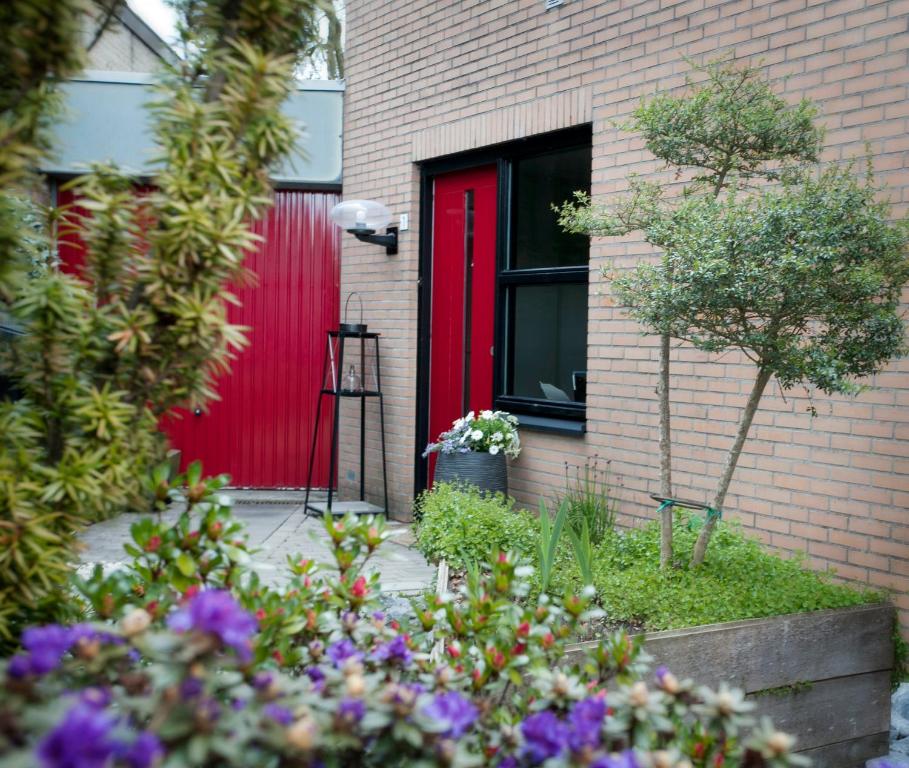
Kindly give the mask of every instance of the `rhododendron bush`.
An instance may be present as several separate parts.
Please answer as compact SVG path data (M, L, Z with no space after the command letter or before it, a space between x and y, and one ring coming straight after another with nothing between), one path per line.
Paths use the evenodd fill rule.
M580 663L566 663L565 646L594 612L589 594L529 601L526 569L507 553L495 553L486 571L473 573L458 594L417 598L410 612L389 613L376 576L364 566L386 536L381 522L366 517L325 521L335 561L331 568L291 557L289 585L280 589L264 586L244 566L249 552L217 479L196 483L175 526L148 517L134 524L130 567L76 582L74 599L86 612L80 623L34 627L24 632L20 651L0 664L0 765L92 768L170 766L588 766L599 768L798 765L791 739L765 722L755 729L740 693L723 687L717 692L698 687L663 668L649 672L639 639L618 633L592 647Z

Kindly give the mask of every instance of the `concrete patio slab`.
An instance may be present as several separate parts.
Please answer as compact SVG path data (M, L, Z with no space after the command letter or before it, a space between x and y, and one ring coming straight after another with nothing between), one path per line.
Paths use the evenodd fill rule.
M332 562L328 540L320 519L303 515L302 505L264 500L238 499L234 491L228 493L235 500L234 516L246 526L251 548L255 549L250 567L269 585L280 586L289 580L286 566L287 558L309 558L331 566ZM435 577L435 570L413 546L414 539L409 525L391 521L388 526L391 537L376 553L367 566L367 573L378 572L385 592L412 594L430 589ZM80 572L86 573L98 562L111 569L121 566L128 558L122 546L130 539L129 528L139 517L125 513L117 518L92 525L80 537L83 545ZM162 514L163 521L174 522L179 517L180 509L170 509Z

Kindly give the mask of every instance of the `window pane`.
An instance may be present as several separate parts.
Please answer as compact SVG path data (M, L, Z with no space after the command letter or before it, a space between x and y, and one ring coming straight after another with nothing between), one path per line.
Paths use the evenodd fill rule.
M512 292L513 308L513 342L511 388L510 395L559 402L585 402L586 387L587 284L551 284L515 287Z
M587 146L557 151L516 161L514 165L514 224L515 230L514 251L510 268L517 269L582 265L588 262L589 240L585 235L563 233L557 222L557 215L550 207L571 198L576 190L590 191L591 179L591 148Z

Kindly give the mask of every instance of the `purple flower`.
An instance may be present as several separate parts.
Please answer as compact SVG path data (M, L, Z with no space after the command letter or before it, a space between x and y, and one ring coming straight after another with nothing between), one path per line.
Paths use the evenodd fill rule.
M118 745L111 736L116 723L112 717L98 708L77 702L66 714L61 722L42 739L37 748L36 752L41 768L104 768L109 765Z
M518 768L518 762L516 758L512 755L507 755L500 760L498 764L497 768Z
M289 726L293 721L293 714L289 709L280 705L273 703L269 703L262 709L265 716L277 723L283 726Z
M371 659L382 662L400 662L401 666L407 666L413 661L413 655L407 646L406 641L403 635L398 635L394 639L387 643L378 646L372 654Z
M589 768L639 768L639 765L632 750L627 750L619 754L609 755L600 757L590 764Z
M354 645L349 639L345 639L328 646L326 653L328 658L332 661L336 668L341 668L349 659L362 660L363 655Z
M550 758L557 756L566 748L569 735L569 727L550 711L542 711L526 718L522 724L521 729L524 740L524 751L533 764L539 764Z
M192 630L216 636L223 645L232 648L241 660L247 661L251 656L252 637L257 629L257 623L254 617L242 608L229 592L222 590L206 590L198 593L183 607L168 617L168 626L175 631L183 632Z
M57 625L48 625L41 627L32 627L25 630L22 637L22 645L28 652L27 658L29 674L44 675L58 667L64 654L69 650L75 640L71 629Z
M266 691L272 684L274 679L272 674L270 672L260 671L255 674L252 679L252 684L255 689L259 691Z
M31 673L31 665L29 657L23 654L17 654L9 659L7 670L7 675L11 678L16 679L20 679L25 677Z
M110 689L105 687L89 687L80 692L78 698L80 702L97 709L104 709L109 705L112 699L112 695Z
M568 740L568 745L572 752L579 752L586 747L595 748L600 745L602 724L606 714L606 704L603 698L594 697L577 702L574 706L568 718L570 729Z
M473 703L455 691L438 694L430 703L423 707L422 711L423 715L444 725L443 735L455 739L459 738L470 728L477 718L478 712Z
M381 611L374 611L372 614L372 620L380 622L385 620L385 614Z
M665 665L661 665L656 668L654 675L656 682L662 688L666 675L669 674L669 669Z
M358 699L345 699L340 702L338 712L339 718L345 722L352 725L358 723L362 719L365 714L365 706L364 702Z
M319 666L311 666L306 669L305 673L313 683L316 691L321 692L325 686L325 673Z
M158 737L149 731L141 732L131 746L124 752L123 757L130 768L151 768L164 754L164 749Z
M203 692L204 686L201 679L194 677L189 677L181 682L180 689L180 693L183 699L192 699L197 697Z

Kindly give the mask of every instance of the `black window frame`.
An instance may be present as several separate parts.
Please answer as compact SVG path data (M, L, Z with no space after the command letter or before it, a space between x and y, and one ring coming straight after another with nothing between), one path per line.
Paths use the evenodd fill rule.
M547 420L586 422L586 403L568 403L504 394L512 387L514 346L513 301L509 301L509 293L516 287L538 285L569 284L589 286L589 251L587 262L581 265L511 269L512 257L516 249L517 234L515 223L517 212L514 202L514 169L517 161L561 151L585 147L592 150L592 136L589 125L580 130L563 131L553 135L543 144L518 147L514 151L503 156L499 171L499 221L505 223L505 231L500 233L497 253L495 359L493 393L494 408L522 416L542 417Z
M493 164L497 165L496 298L494 338L495 350L492 399L495 408L512 412L521 419L523 427L561 434L579 436L585 432L586 403L563 403L503 394L506 374L502 356L505 349L513 349L506 336L513 331L508 324L506 294L513 285L568 283L589 285L589 257L585 265L508 270L509 259L514 247L514 216L512 181L514 164L520 160L557 151L580 147L592 148L592 125L583 125L419 163L421 180L420 197L420 246L418 288L418 318L416 442L415 451L415 494L426 488L428 462L422 455L426 444L433 436L429 436L429 361L430 349L433 199L433 181L435 176L453 171Z

